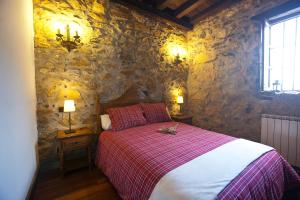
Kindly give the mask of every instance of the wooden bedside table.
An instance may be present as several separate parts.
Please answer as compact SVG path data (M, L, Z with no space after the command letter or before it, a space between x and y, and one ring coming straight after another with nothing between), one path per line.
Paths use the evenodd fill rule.
M58 131L57 134L57 139L59 143L59 152L60 164L60 168L63 173L63 174L67 171L68 171L76 169L81 168L88 165L90 170L91 170L92 164L91 145L93 136L96 135L88 128L82 128L78 129L75 129L75 133L66 134L63 130ZM82 157L74 159L67 159L65 158L66 154L76 151L77 150L86 150L86 157Z
M176 121L177 122L185 123L191 125L192 125L192 118L194 118L190 115L183 114L181 115L173 115L171 116L172 120Z

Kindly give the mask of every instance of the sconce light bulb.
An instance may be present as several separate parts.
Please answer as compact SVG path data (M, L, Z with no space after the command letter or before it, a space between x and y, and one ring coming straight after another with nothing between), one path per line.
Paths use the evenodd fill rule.
M68 24L66 27L67 36L67 40L70 41L70 26Z

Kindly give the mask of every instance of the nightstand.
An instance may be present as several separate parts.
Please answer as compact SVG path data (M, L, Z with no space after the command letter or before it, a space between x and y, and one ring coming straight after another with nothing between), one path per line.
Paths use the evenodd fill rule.
M80 168L87 166L89 166L90 171L92 167L92 156L91 147L93 136L97 134L95 134L88 128L81 128L79 129L75 129L74 133L67 134L62 130L58 131L57 134L57 139L59 143L59 148L60 168L64 175L66 173L65 172ZM85 156L77 157L72 157L72 159L68 159L65 157L69 154L73 154L71 153L80 150L85 150L86 152Z
M184 114L180 115L173 115L171 116L172 120L176 121L177 122L185 123L191 125L192 125L192 118L194 118L190 115Z

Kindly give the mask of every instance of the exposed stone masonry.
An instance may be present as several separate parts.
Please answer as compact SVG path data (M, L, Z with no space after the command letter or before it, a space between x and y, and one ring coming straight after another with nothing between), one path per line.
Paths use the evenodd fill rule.
M260 116L264 113L271 113L273 114L299 116L300 110L300 95L277 95L271 100L264 100L259 92L259 66L260 38L260 26L250 18L263 11L287 1L280 0L244 0L239 3L204 21L195 27L194 30L188 33L189 49L190 55L193 59L190 64L188 83L189 99L189 110L194 116L194 121L195 125L208 129L235 136L260 141Z
M147 91L150 96L155 99L160 99L164 98L170 102L174 100L175 96L171 91L181 90L185 93L188 68L185 62L177 63L172 60L165 49L166 42L186 42L185 32L178 27L152 16L148 16L137 10L107 1L97 1L65 0L61 1L49 0L35 0L34 5L36 82L37 88L37 108L39 139L39 152L41 161L51 159L56 156L56 147L55 138L57 129L67 129L68 115L58 112L58 108L63 105L64 99L75 99L77 112L72 113L72 124L76 127L87 126L93 128L95 124L95 114L96 96L100 96L101 101L106 101L117 98L132 86L136 86L142 91ZM64 21L72 18L72 22L78 23L83 29L81 34L82 44L79 48L69 53L55 39L56 29L52 28L55 21Z
M38 105L37 106L40 157L42 161L54 158L56 149L55 137L57 129L67 129L67 115L58 112L58 107L62 106L64 99L75 99L77 112L72 113L72 123L75 127L86 126L93 128L95 124L95 114L96 96L100 96L102 102L117 98L132 86L136 86L142 91L146 91L155 99L166 98L173 113L179 108L170 103L175 99L178 92L182 92L186 96L187 108L194 117L194 124L200 127L235 136L251 139L256 141L260 141L260 114L265 113L300 116L300 95L279 95L270 100L264 100L258 91L259 85L259 70L260 34L259 25L250 19L251 17L274 6L282 3L287 0L244 0L195 26L194 30L188 32L173 24L152 15L108 1L86 0L34 0L36 80ZM55 30L53 26L53 21L69 20L79 24L83 29L81 34L82 44L79 48L69 53L55 39ZM187 60L180 62L175 62L169 54L166 44L172 42L181 43L187 46L189 54Z

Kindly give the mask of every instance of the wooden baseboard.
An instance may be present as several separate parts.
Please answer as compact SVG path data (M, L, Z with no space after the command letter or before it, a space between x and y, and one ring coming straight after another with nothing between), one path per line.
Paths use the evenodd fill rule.
M39 166L37 166L36 170L32 179L31 184L28 191L26 196L26 200L28 200L32 199L32 195L34 191L35 186L36 188L37 179L39 172Z

